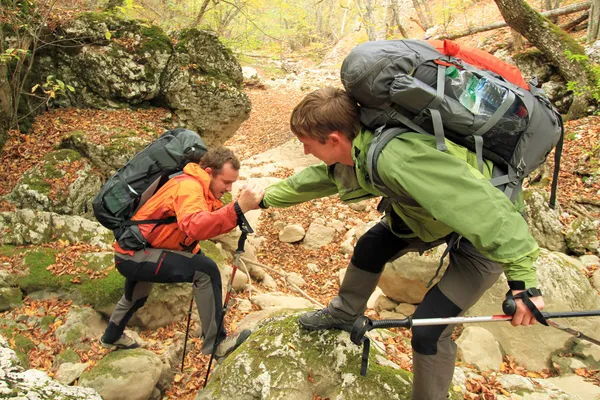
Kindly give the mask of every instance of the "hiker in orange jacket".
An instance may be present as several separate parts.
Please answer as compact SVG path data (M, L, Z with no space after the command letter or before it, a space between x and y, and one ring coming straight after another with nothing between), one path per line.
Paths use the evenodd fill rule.
M125 278L125 293L115 307L106 330L100 340L103 347L114 349L127 349L139 347L138 343L123 333L125 326L134 313L145 304L154 283L191 282L202 327L203 339L202 353L210 354L216 341L218 345L215 355L221 357L229 353L249 336L250 330L242 331L237 337L226 340L226 331L217 332L219 322L222 317L222 286L220 273L215 262L203 254L197 245L198 241L208 239L232 231L238 224L238 219L246 212L257 208L265 192L255 185L246 185L241 188L238 200L225 206L219 198L230 191L239 174L240 162L231 150L221 147L208 151L198 164L190 163L185 166L182 174L170 179L137 211L131 220L159 220L174 216L178 221L170 224L140 224L139 229L151 247L136 251L123 249L115 242L115 263L118 270Z

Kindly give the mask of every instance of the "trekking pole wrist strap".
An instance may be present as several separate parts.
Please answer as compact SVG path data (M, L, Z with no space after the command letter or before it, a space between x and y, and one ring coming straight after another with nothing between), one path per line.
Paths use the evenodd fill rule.
M512 294L512 288L506 294L506 299L503 305L503 311L508 315L513 315L516 311L516 304L515 299L521 299L523 302L533 314L537 321L546 326L548 326L546 319L541 312L531 300L530 297L542 296L542 292L536 288L530 288L526 290L516 294Z

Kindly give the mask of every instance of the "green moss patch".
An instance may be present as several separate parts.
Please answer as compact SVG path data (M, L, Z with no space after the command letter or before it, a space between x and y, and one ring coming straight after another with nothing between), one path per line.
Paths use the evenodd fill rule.
M85 304L89 304L96 307L99 306L114 304L119 300L123 293L124 282L125 280L123 276L116 270L111 270L105 278L99 279L86 279L77 288L77 289L81 295L81 301Z
M55 263L55 256L58 250L46 248L43 248L29 252L24 258L23 263L29 270L27 274L17 280L18 285L28 294L34 291L50 289L56 290L70 285L68 276L64 276L57 277L47 270L47 267Z
M157 26L144 27L141 32L145 39L140 49L144 51L157 51L170 52L172 48L172 43L171 39L167 36L161 28Z
M11 346L15 353L21 364L25 368L29 368L29 361L27 355L31 350L35 348L35 344L27 337L23 335L14 329L6 327L0 327L0 333L11 342ZM14 346L12 345L14 342Z
M72 363L77 363L81 362L80 356L74 350L70 349L66 349L59 353L56 357L54 363L56 367L60 366L62 364L67 362Z

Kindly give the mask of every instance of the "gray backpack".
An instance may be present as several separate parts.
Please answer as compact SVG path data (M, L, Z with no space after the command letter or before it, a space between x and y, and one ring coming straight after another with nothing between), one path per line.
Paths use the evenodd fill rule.
M531 82L528 89L513 83L494 71L498 71L498 64L520 74L517 69L485 53L488 63L490 58L494 67L482 69L474 67L458 57L443 54L426 41L406 40L368 42L355 47L345 59L341 69L341 80L346 90L360 105L360 116L362 124L375 131L376 136L369 150L368 157L369 178L385 192L390 192L383 185L376 171L377 157L385 145L396 136L408 131L435 135L437 150L446 151L445 137L475 152L482 171L484 158L493 162L503 173L491 179L492 185L502 188L511 201L515 199L525 177L544 162L551 151L557 145L551 201L554 205L562 143L563 127L561 116L554 108L542 90L535 87L536 82Z

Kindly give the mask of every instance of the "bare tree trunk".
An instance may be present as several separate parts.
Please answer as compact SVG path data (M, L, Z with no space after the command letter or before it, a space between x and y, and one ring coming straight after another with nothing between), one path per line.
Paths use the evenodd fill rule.
M534 10L523 0L494 0L508 25L517 31L542 52L556 66L563 77L569 82L575 82L579 88L595 88L595 82L591 71L583 64L572 60L567 57L567 52L576 55L585 55L584 49L565 32ZM586 115L588 107L593 104L593 100L588 90L581 90L581 93L575 93L573 102L567 115L569 119L579 118Z
M399 9L398 6L398 0L391 0L390 5L392 9L393 16L395 24L403 38L407 38L409 37L407 32L404 28L401 22Z
M590 43L596 40L600 39L600 0L593 0L591 6L587 34L587 41Z
M379 34L376 36L379 38L385 40L387 35L387 24L389 11L389 0L383 0L383 6L382 6L384 14L382 19L383 23L380 30Z
M421 6L420 0L412 0L413 5L417 13L418 18L420 22L420 26L425 30L429 29L431 26L430 21L427 17L423 10Z
M344 12L342 20L340 32L340 36L342 36L344 35L345 27L346 20L348 11L350 6L351 0L348 0L346 6L342 8L344 8Z
M194 21L191 25L190 27L197 27L200 23L206 12L209 4L211 0L204 0L198 13Z
M373 41L377 40L376 26L374 19L374 0L365 0L365 22L369 41Z

